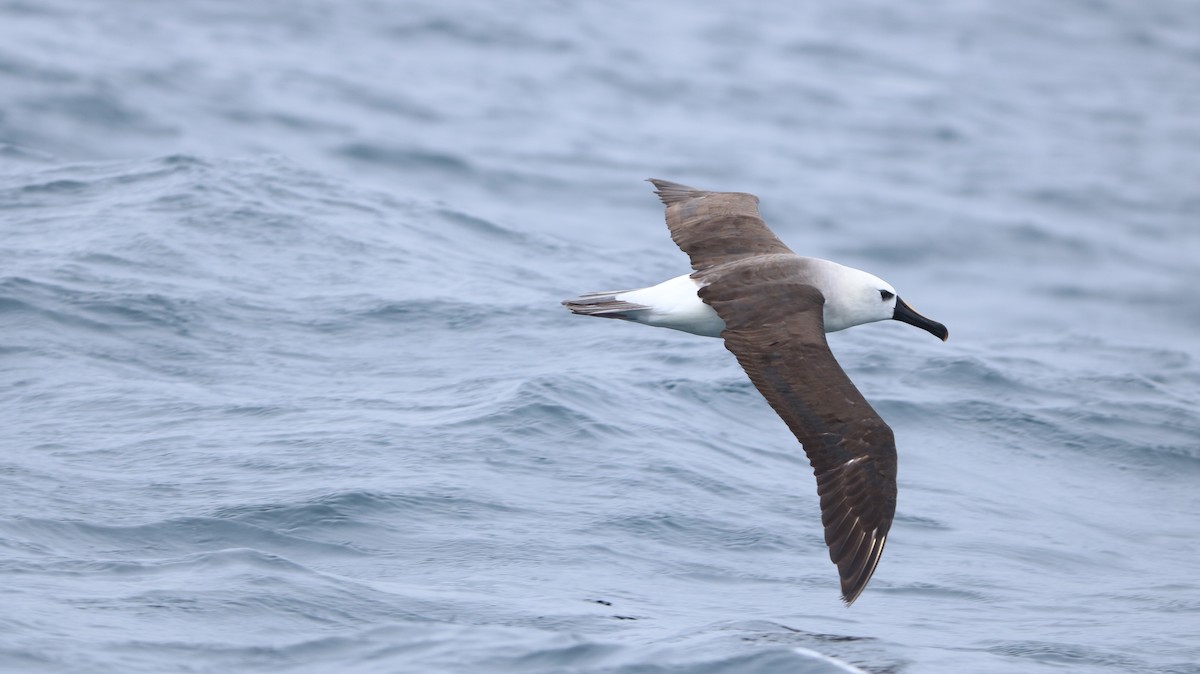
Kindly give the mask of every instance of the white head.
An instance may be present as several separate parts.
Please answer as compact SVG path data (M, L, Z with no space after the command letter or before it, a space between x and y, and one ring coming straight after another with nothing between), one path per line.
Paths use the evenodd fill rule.
M871 274L860 270L840 265L836 265L826 270L822 291L826 298L824 309L825 332L833 332L866 323L889 319L899 320L925 330L945 341L948 337L948 331L944 325L920 315L902 300L890 284Z

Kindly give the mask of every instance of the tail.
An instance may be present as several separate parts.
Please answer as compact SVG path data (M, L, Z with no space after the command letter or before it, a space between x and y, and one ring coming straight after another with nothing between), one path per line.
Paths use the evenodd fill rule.
M574 314L620 319L632 319L631 314L650 309L647 306L625 301L617 298L622 294L630 291L606 291L600 292L587 293L577 298L561 301Z

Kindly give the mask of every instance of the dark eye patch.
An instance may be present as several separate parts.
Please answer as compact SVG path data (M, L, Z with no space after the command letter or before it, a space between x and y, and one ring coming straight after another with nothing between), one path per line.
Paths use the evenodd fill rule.
M882 289L878 292L880 292L882 300L885 301L889 300L895 296L894 293L887 290Z

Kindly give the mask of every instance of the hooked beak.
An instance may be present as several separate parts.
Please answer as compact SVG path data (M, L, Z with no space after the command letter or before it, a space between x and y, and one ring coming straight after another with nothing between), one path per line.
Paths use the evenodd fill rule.
M892 318L925 330L944 341L948 340L948 329L942 324L925 317L915 311L899 297L897 297L895 309Z

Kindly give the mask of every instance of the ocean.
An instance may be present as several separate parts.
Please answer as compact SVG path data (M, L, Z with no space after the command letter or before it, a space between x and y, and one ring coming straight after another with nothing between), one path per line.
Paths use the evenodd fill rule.
M1200 6L1192 0L701 2L190 0L0 0L0 600L0 671L40 673L230 672L707 674L1200 673ZM799 446L718 340L571 315L558 302L583 292L646 286L689 271L687 259L671 242L647 177L760 195L764 218L797 253L836 260L886 278L912 306L951 329L948 343L891 320L829 335L830 348L896 434L900 463L898 513L876 576L854 606L843 607L822 535L813 475Z

